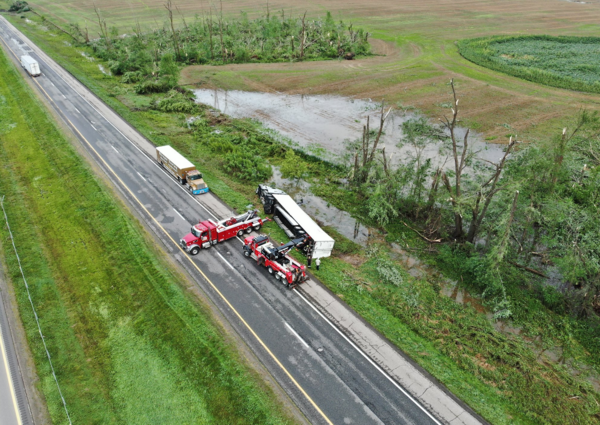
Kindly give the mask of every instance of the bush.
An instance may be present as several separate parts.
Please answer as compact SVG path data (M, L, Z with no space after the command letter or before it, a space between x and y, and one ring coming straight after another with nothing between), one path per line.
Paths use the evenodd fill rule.
M125 72L122 77L120 82L128 84L131 83L136 83L140 82L143 78L143 73L140 71L134 71L132 72Z
M172 90L168 92L168 97L156 100L152 104L152 108L164 112L192 113L197 113L200 107L191 99L176 90Z
M166 93L174 87L172 81L160 79L162 80L147 80L139 83L134 86L134 91L138 94L163 93Z
M9 8L9 12L16 12L14 13L25 12L31 10L27 2L21 0L17 0L12 3Z
M268 180L272 175L272 168L266 164L264 160L251 151L244 151L240 149L235 149L234 151L224 156L224 167L227 172L231 173L234 177L247 182L260 182Z

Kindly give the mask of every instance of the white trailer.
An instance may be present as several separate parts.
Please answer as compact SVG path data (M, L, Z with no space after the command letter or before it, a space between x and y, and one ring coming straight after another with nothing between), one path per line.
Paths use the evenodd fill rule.
M37 77L37 76L41 75L40 68L38 63L35 59L28 55L23 55L25 56L21 56L21 64L24 69L33 77Z
M276 201L285 211L310 238L314 243L312 254L312 259L330 257L335 241L324 231L321 228L291 197L286 194L272 194ZM274 218L277 222L277 217Z

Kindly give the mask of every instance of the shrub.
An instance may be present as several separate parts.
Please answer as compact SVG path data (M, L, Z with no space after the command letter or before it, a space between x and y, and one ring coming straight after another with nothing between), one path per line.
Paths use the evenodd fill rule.
M134 86L134 91L138 94L162 93L166 93L174 87L172 81L160 79L161 80L147 80L139 83Z

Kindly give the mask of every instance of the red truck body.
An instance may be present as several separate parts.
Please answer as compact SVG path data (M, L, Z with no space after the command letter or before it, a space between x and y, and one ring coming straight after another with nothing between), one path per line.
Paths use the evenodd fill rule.
M266 267L269 273L286 284L286 286L292 289L299 284L308 280L304 266L296 261L287 254L295 245L293 241L283 246L275 247L264 234L256 237L249 236L245 238L243 250L245 256L256 260L258 264Z
M180 241L181 247L187 252L193 255L197 254L200 250L209 248L213 245L232 238L236 236L241 236L245 233L249 233L253 230L259 231L264 222L270 221L268 218L262 219L258 216L258 211L254 210L238 216L216 222L211 220L201 221L191 228L191 232L184 236Z

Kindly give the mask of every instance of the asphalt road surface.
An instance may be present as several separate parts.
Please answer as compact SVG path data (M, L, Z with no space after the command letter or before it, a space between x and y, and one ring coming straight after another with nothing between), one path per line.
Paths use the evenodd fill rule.
M196 257L190 257L177 247L177 241L200 219L212 218L209 209L203 205L210 195L193 196L160 167L150 155L131 142L67 83L62 71L57 73L24 43L18 35L0 19L0 37L16 57L27 53L39 62L42 74L33 81L43 97L47 98L111 180L144 219L174 258L183 265L309 420L315 424L439 424L426 410L404 394L314 310L312 306L295 292L287 289L254 262L244 257L241 243L235 239L202 251Z

